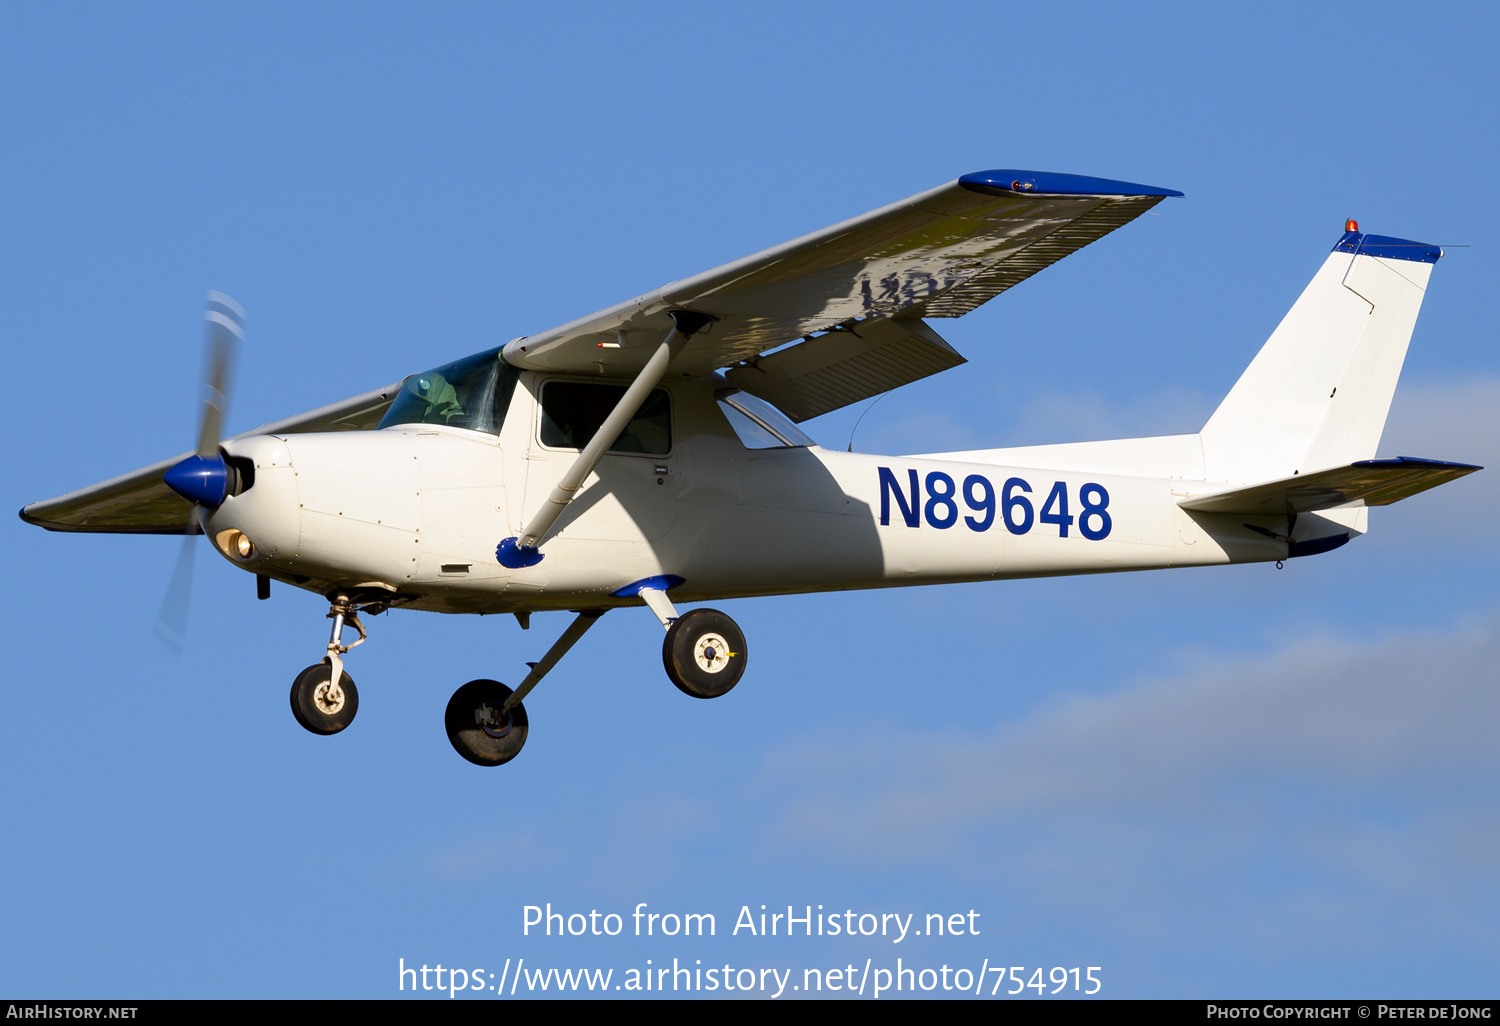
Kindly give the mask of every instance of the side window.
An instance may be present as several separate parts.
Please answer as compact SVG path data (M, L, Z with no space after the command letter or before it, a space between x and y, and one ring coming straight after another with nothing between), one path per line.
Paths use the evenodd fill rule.
M588 443L625 393L626 386L555 381L544 383L541 400L542 414L540 433L541 442L549 447L580 449ZM640 409L610 447L610 452L658 455L666 455L671 449L670 399L665 391L658 389L651 392Z
M716 393L718 405L743 445L749 449L762 449L809 446L816 443L781 412L762 400L736 389L723 389Z

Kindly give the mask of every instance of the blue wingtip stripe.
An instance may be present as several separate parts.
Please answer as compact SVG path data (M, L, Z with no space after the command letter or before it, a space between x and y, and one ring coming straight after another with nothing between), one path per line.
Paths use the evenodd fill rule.
M1150 196L1166 197L1182 197L1183 193L1175 190L1101 178L1068 174L1011 169L997 169L966 174L958 179L960 186L973 191L996 195Z

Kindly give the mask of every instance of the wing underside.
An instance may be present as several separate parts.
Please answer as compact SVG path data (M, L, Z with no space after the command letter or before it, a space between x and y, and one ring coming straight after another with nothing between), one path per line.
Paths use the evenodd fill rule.
M514 341L505 347L506 361L527 369L633 377L672 328L671 310L688 310L716 317L709 329L694 335L674 360L668 372L694 374L756 362L761 355L795 341L880 320L906 321L964 315L1045 267L1141 215L1175 191L1094 178L1007 170L975 173L900 202L684 280L552 330Z
M925 322L915 319L876 319L815 337L728 370L727 381L768 402L800 422L967 362Z

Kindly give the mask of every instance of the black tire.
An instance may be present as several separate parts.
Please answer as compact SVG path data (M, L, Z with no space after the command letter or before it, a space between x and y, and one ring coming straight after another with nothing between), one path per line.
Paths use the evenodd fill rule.
M291 688L290 701L292 712L298 723L310 732L321 735L332 735L345 729L355 717L358 707L358 693L351 678L346 672L342 673L339 684L341 693L330 695L327 686L331 679L331 667L325 662L307 668L298 675Z
M479 766L498 766L510 761L522 750L528 733L528 720L523 704L517 703L501 722L497 722L500 708L512 693L512 689L495 680L480 679L467 682L452 695L445 712L445 729L455 750L466 760Z
M746 642L743 633L729 616L713 609L693 609L677 619L668 630L663 644L663 660L667 675L680 691L695 698L706 699L722 696L732 689L741 679L747 664Z

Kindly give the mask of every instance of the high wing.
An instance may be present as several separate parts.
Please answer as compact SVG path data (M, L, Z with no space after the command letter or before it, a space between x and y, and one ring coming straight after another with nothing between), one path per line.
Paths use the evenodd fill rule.
M76 532L164 534L185 534L190 504L167 487L162 478L166 470L191 454L183 453L169 459L53 499L30 504L21 510L22 519L50 530ZM371 429L377 424L399 390L399 383L256 428L239 436Z
M727 367L730 382L804 420L965 362L921 317L959 317L1050 264L1132 220L1165 198L1181 192L1104 179L1013 170L974 173L921 194L701 274L544 333L517 340L504 347L506 361L521 368L632 377L674 326L668 311L691 310L716 318L709 328L692 336L667 369L694 374ZM179 534L186 532L189 503L166 487L161 474L189 454L185 454L21 510L22 519L54 531ZM377 424L397 393L400 383L246 432L256 434L370 429ZM769 354L797 338L804 341Z
M1351 465L1252 486L1183 499L1177 504L1186 509L1216 513L1234 513L1242 515L1279 515L1329 509L1362 500L1365 506L1387 505L1481 469L1473 465L1407 457L1358 461Z
M528 369L633 377L674 326L668 311L688 310L717 318L708 329L695 334L674 358L667 372L695 374L728 367L730 381L804 419L964 362L921 318L960 317L1047 266L1132 220L1177 191L1097 178L1013 170L992 170L968 175L918 195L651 292L554 329L510 342L503 352L508 363ZM762 359L760 355L798 339L804 342ZM798 380L812 374L819 379L799 387ZM864 324L881 337L869 342Z

